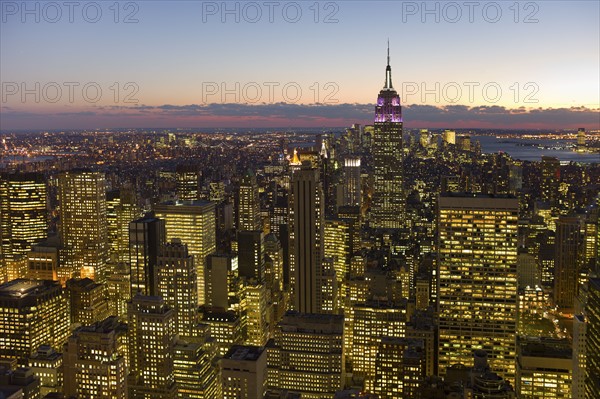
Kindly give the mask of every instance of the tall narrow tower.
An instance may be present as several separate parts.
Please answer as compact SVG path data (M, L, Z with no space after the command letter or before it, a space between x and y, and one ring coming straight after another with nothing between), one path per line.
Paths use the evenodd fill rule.
M76 170L62 173L59 177L58 194L60 205L60 227L63 249L62 266L70 272L71 276L84 278L88 277L100 283L105 281L105 271L108 258L107 214L106 197L106 181L103 173L86 170Z
M386 68L386 75L385 84L378 97L375 109L374 132L372 149L374 170L374 184L370 219L372 228L397 229L401 227L404 219L404 201L402 163L403 157L402 148L403 144L402 140L403 126L400 101L400 97L392 85L391 69L388 42L388 64Z

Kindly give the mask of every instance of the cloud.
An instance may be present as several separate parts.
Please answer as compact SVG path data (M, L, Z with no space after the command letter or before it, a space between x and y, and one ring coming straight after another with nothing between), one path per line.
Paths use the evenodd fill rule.
M37 112L6 107L2 107L0 129L57 129L68 128L77 129L101 127L240 127L337 127L348 126L353 123L372 124L374 109L373 104L295 104L283 103L261 104L199 104L177 105L172 104L154 105L135 104L130 106L97 106L77 111L72 108L58 112ZM510 108L494 105L469 106L463 105L434 106L430 105L403 105L403 117L406 127L413 128L424 127L437 128L441 127L456 128L532 128L557 129L583 127L590 129L600 129L600 110L584 107L558 108Z

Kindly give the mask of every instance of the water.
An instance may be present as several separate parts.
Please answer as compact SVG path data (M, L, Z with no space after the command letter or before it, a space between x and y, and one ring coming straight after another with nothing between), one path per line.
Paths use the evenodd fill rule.
M542 139L533 139L497 138L493 136L481 136L471 135L472 142L476 140L481 143L482 152L489 153L506 152L514 159L518 159L526 161L540 161L542 156L551 156L565 162L596 163L600 163L600 153L578 153L570 149L538 148L537 145L548 147L561 147L574 144L576 142L572 140Z

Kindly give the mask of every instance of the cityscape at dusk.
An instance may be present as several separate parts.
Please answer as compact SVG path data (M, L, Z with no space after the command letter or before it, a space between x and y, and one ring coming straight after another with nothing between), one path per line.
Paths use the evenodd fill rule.
M0 1L0 399L600 399L600 2L596 1L300 1Z

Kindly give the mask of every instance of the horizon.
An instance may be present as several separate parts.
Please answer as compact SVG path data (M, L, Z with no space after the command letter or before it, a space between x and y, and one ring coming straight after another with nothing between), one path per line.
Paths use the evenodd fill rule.
M400 95L406 127L454 128L563 129L584 127L588 130L600 129L600 37L600 3L591 1L513 2L487 2L463 3L439 1L429 3L374 1L296 3L287 1L276 2L273 10L259 2L216 2L191 0L174 2L150 2L80 3L73 9L55 2L2 2L0 32L0 73L2 89L0 130L93 129L102 126L166 128L172 126L191 127L273 128L284 125L296 128L322 128L372 123L377 95L384 83L388 40L394 86ZM560 25L579 29L555 29Z

